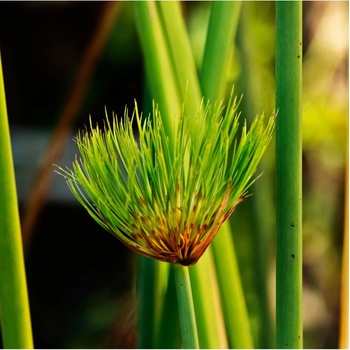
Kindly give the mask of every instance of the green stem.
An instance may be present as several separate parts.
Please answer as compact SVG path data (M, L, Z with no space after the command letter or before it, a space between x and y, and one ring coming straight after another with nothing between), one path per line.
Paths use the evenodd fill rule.
M163 124L169 135L171 143L173 143L173 135L176 124L176 113L179 115L181 111L181 106L174 75L171 64L171 60L167 49L166 40L162 29L157 7L154 1L136 1L133 3L134 7L135 18L143 53L144 60L147 79L150 87L152 98L158 103L161 114L163 118Z
M230 54L232 53L233 41L237 29L242 1L213 1L209 23L207 36L201 71L200 80L203 96L213 101L216 101L223 98L226 86L226 75L229 64Z
M176 288L180 319L180 324L182 339L182 344L183 348L188 349L199 349L199 343L198 339L196 321L193 302L191 285L190 280L189 274L188 267L177 264L174 265L175 279Z
M249 319L237 262L231 229L229 222L225 222L217 236L212 243L220 290L229 347L246 348L252 348L254 343L250 328ZM219 1L212 3L212 7L201 74L201 86L204 97L213 101L223 97L226 80L226 68L229 64L230 56L234 38L236 34L241 6L241 1Z
M217 348L228 348L228 344L224 318L220 297L219 285L215 268L215 263L211 247L205 253L200 259L197 264L189 268L195 309L200 347L208 349Z
M5 348L33 348L33 342L28 298L21 235L20 221L19 217L15 179L6 104L5 91L3 79L2 66L0 56L0 190L0 211L1 215L0 226L0 316L2 331L3 344Z
M301 102L302 80L302 1L276 1L276 107L279 111L276 123L276 223L277 227L276 250L276 347L281 348L301 348L303 343L302 316L302 162Z
M162 22L165 35L166 34L168 50L172 60L174 74L177 81L177 86L180 93L181 99L184 103L184 107L186 112L189 117L193 117L196 113L201 101L201 92L199 84L197 72L189 39L187 34L186 27L181 12L180 2L176 1L159 1L157 4L159 8L160 15Z
M235 252L234 243L229 225L223 225L219 233L214 240L212 245L216 264L222 302L223 302L223 310L229 344L229 348L254 348L253 336L251 332L248 314L245 302L245 299Z

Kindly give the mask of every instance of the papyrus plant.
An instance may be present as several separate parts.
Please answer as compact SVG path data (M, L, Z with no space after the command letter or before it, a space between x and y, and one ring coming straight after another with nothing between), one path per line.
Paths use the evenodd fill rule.
M152 116L144 118L139 114L136 102L133 114L130 118L126 109L123 120L107 117L104 127L90 125L90 129L78 133L76 140L81 155L75 159L72 169L60 169L60 173L65 176L69 187L75 196L97 222L131 249L146 256L170 263L178 263L186 266L195 264L218 232L223 223L246 196L258 163L271 139L274 125L274 116L270 117L265 126L263 117L257 117L248 130L245 123L239 132L237 105L237 99L231 98L226 107L222 104L211 105L207 104L199 106L198 115L190 118L183 114L178 119L174 140L166 134L158 108L154 103Z

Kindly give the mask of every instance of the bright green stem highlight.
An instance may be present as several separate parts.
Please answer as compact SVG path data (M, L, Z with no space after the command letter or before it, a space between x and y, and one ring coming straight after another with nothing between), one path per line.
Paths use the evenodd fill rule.
M183 348L188 349L199 349L199 344L197 331L196 320L194 309L190 279L189 274L188 267L177 264L174 265L175 279L176 288L178 304L179 308L180 324L182 339L182 344Z
M171 60L168 53L166 42L157 9L156 3L152 1L133 1L136 23L143 52L147 79L151 90L152 98L158 103L163 119L163 124L170 138L173 136L173 130L176 130L176 121L175 114L180 115L181 111L181 106L179 97L172 68L170 64Z
M177 86L180 93L181 99L184 103L185 112L189 118L192 118L196 113L202 99L196 68L190 43L181 11L180 2L176 1L159 1L157 4L162 22L163 27L166 34L168 50L172 60L174 74L177 80Z
M303 341L302 318L302 143L301 120L302 62L302 1L276 1L276 107L279 111L276 121L276 216L277 233L276 260L276 348L302 348Z
M245 302L244 293L241 282L234 245L229 225L223 225L215 239L212 245L216 264L221 296L223 307L224 316L229 344L229 348L254 348L253 338L250 327L248 314ZM230 251L230 255L225 253Z
M21 236L21 232L19 215L13 162L8 121L1 58L0 59L0 190L0 289L0 319L4 348L33 348L33 343L25 270Z
M233 41L237 29L241 6L241 1L212 1L212 6L203 60L200 80L203 96L213 101L217 101L223 98L227 82L226 75L230 56L233 46Z
M189 268L197 323L199 342L201 348L210 349L219 348L221 349L228 348L228 344L222 308L221 306L220 295L212 250L213 249L208 249L198 262L197 264Z

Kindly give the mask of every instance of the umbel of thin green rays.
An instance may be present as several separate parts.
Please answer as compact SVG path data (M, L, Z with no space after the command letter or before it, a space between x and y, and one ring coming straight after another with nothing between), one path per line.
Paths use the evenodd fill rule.
M107 116L104 128L90 126L90 130L78 133L76 140L80 154L73 163L73 169L59 169L60 174L66 177L67 183L74 195L100 225L133 250L146 256L167 262L191 265L197 262L217 233L221 225L231 214L235 208L247 195L247 190L254 180L252 176L271 138L274 126L274 116L270 117L265 125L263 116L256 118L248 131L245 123L237 138L239 128L236 98L231 97L226 107L221 104L199 106L198 117L187 118L184 114L178 120L173 146L165 132L160 112L154 103L152 116L144 118L139 114L136 102L133 114L130 118L126 109L123 121L118 121L115 115L110 121Z

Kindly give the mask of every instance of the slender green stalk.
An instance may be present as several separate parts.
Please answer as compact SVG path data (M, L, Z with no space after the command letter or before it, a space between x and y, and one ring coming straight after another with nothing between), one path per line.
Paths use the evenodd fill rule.
M221 295L224 304L223 308L228 340L230 348L253 348L253 339L250 327L249 319L245 301L244 294L240 278L239 268L237 262L232 234L228 225L223 225L219 233L213 242L213 250L216 264Z
M182 344L183 348L188 349L199 349L199 343L198 339L196 321L194 309L190 279L189 274L188 267L177 264L174 267L175 276L175 280L179 310L181 332L182 336Z
M205 49L201 70L200 83L204 97L214 101L222 99L225 92L227 67L229 66L229 60L233 45L233 39L237 29L241 6L242 1L213 1L209 23Z
M163 124L168 133L169 137L172 139L177 121L174 117L176 114L180 115L181 109L180 101L171 64L171 60L169 56L166 44L166 40L163 34L157 7L154 1L136 1L133 3L134 7L135 18L143 53L145 64L146 74L153 98L158 103L163 119Z
M237 263L232 238L231 229L228 222L225 222L218 235L212 243L219 283L229 344L230 347L247 348L253 348L253 338L250 330L249 319L248 315ZM212 100L223 98L226 79L225 70L229 63L230 53L237 28L241 5L241 1L220 1L212 3L212 9L201 73L201 87L205 98ZM237 313L237 308L241 311Z
M276 121L276 219L277 230L276 247L276 347L281 348L301 348L303 343L302 316L302 161L301 104L302 74L302 1L276 1L276 107L279 111L278 117Z
M219 286L216 272L214 259L211 247L210 246L201 258L196 265L190 267L190 274L197 324L200 347L208 349L219 348L228 348L228 343L220 296Z
M163 27L166 34L168 50L174 67L173 70L175 74L174 75L177 81L178 91L180 92L181 100L185 102L186 114L190 117L195 115L200 104L202 96L199 84L197 72L189 39L187 33L185 24L181 13L180 2L176 1L161 1L157 2Z
M0 214L1 218L0 223L0 318L2 330L3 344L5 348L32 348L33 344L31 324L24 262L19 215L13 162L7 113L5 93L3 78L1 59L0 57L0 190Z

